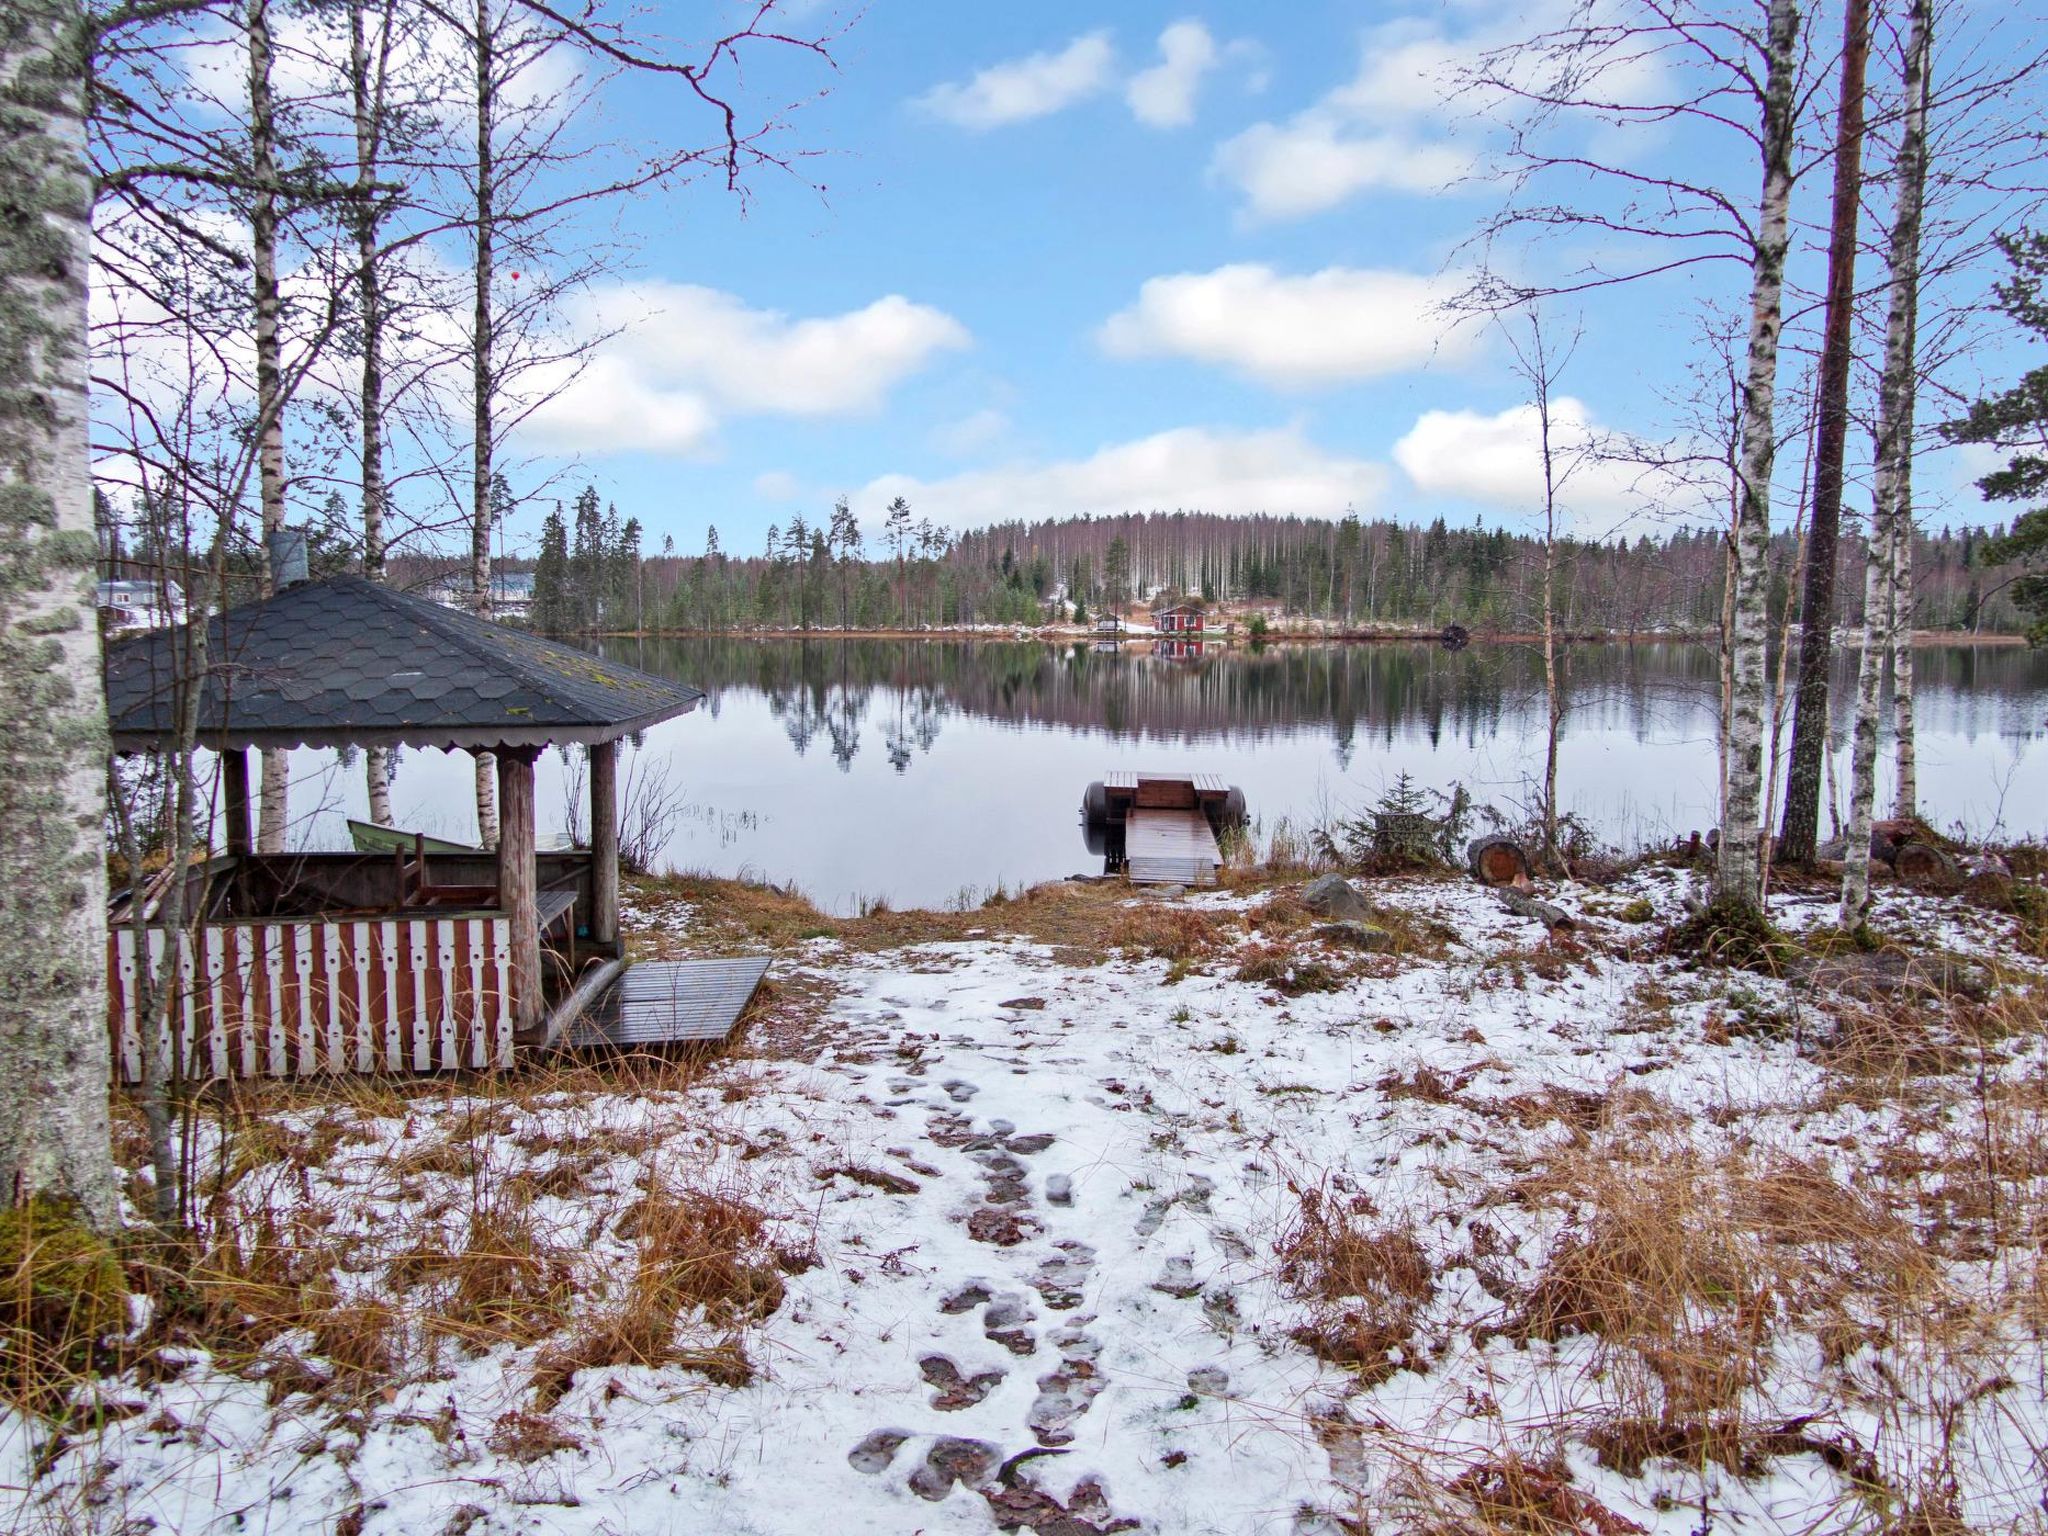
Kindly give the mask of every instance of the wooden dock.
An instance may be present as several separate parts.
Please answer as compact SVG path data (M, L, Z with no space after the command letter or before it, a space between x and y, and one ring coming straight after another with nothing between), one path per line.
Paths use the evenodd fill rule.
M1118 771L1086 787L1082 802L1083 823L1091 850L1105 855L1105 869L1142 884L1216 885L1222 862L1219 833L1244 824L1246 813L1243 793L1215 773Z
M1216 885L1222 861L1221 850L1207 816L1200 809L1133 808L1124 822L1126 877L1136 884Z

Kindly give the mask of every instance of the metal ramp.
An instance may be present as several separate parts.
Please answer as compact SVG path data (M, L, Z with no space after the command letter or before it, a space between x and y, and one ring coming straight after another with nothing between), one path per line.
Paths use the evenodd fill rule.
M568 1048L633 1047L672 1043L724 1041L757 991L770 965L768 958L750 957L686 962L638 962L630 965L571 1021L559 1042Z
M1223 857L1207 816L1199 809L1167 809L1133 808L1125 819L1125 872L1132 883L1151 884L1216 885Z

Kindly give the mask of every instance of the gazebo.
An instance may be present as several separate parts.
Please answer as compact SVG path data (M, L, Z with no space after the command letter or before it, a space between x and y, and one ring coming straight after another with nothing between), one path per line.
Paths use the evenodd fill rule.
M296 583L211 619L196 705L196 745L220 754L223 853L188 870L173 1021L181 1072L221 1076L348 1070L421 1070L509 1065L515 1040L544 1040L549 1003L569 993L591 960L618 960L617 739L691 710L702 691L355 577ZM492 754L497 765L501 835L494 851L430 854L423 839L391 852L257 854L251 836L249 750L302 747L429 747ZM106 673L111 748L122 755L173 747L184 635L162 629L109 644ZM535 759L555 742L589 747L590 849L538 853L535 832ZM131 1079L139 1069L143 1022L137 1018L136 967L159 959L173 938L142 913L143 944L129 920L112 925L109 958L117 1065Z

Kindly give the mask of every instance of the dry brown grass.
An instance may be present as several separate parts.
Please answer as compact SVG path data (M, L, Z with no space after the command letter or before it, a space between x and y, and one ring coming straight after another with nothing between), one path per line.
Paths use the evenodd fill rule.
M1356 1370L1368 1384L1376 1384L1403 1367L1422 1369L1413 1342L1421 1312L1435 1296L1437 1278L1427 1253L1410 1228L1378 1219L1364 1196L1343 1197L1326 1182L1296 1190L1299 1208L1276 1244L1280 1279L1293 1293L1312 1304L1312 1320L1294 1332L1295 1340L1326 1360Z
M543 1352L534 1365L535 1403L549 1409L569 1390L579 1372L607 1367L680 1364L724 1386L745 1385L754 1374L736 1330L773 1314L786 1295L781 1271L805 1262L801 1257L774 1249L767 1241L768 1218L759 1208L732 1194L656 1186L620 1223L620 1235L633 1238L638 1249L633 1274L624 1291L599 1306L567 1340ZM724 1331L714 1344L678 1343L679 1323L695 1321Z
M562 1451L581 1449L583 1442L546 1415L515 1409L499 1417L494 1423L486 1444L493 1453L523 1465L537 1461Z
M1815 1162L1780 1156L1707 1155L1675 1135L1611 1134L1566 1142L1519 1189L1526 1200L1561 1206L1573 1214L1510 1314L1512 1336L1556 1341L1578 1333L1598 1338L1601 1373L1609 1385L1609 1412L1587 1437L1607 1462L1633 1474L1651 1456L1718 1461L1737 1472L1754 1468L1760 1453L1752 1394L1770 1368L1773 1340L1788 1327L1860 1337L1872 1317L1897 1318L1937 1291L1941 1277L1908 1224L1870 1194Z
M1244 951L1234 977L1248 984L1265 985L1286 997L1342 990L1345 974L1318 955L1288 944L1258 943Z
M1614 1512L1603 1503L1572 1485L1572 1473L1562 1459L1532 1460L1510 1451L1479 1460L1446 1484L1443 1500L1431 1500L1433 1517L1420 1527L1434 1536L1637 1536L1646 1528Z
M402 1292L424 1286L434 1291L427 1326L481 1348L503 1342L530 1344L555 1332L564 1323L578 1288L570 1249L544 1232L530 1210L518 1201L494 1193L471 1211L462 1242L445 1246L437 1235L426 1238L401 1255L386 1271L391 1284Z
M1226 943L1225 926L1217 916L1194 909L1157 902L1148 902L1123 908L1117 914L1105 937L1110 945L1130 956L1161 958L1177 962L1190 962L1212 954Z

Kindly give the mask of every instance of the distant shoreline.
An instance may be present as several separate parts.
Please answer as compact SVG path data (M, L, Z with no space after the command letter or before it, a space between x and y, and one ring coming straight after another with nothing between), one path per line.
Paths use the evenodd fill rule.
M678 639L723 638L749 640L977 640L993 642L1036 641L1065 644L1112 642L1121 647L1154 641L1195 642L1221 650L1248 649L1257 644L1399 645L1441 645L1441 631L1385 630L1327 632L1277 627L1256 638L1240 630L1196 636L1125 631L1114 635L1066 626L950 626L911 629L895 628L675 628L579 632L549 636L558 639ZM1557 635L1560 642L1572 645L1714 644L1718 637L1710 630L1641 632L1617 631L1574 631ZM1915 648L1960 647L2001 649L2027 646L2025 635L1920 630L1913 634ZM1542 644L1541 632L1472 632L1467 636L1469 646ZM1842 637L1836 645L1853 650L1861 644L1858 638Z

